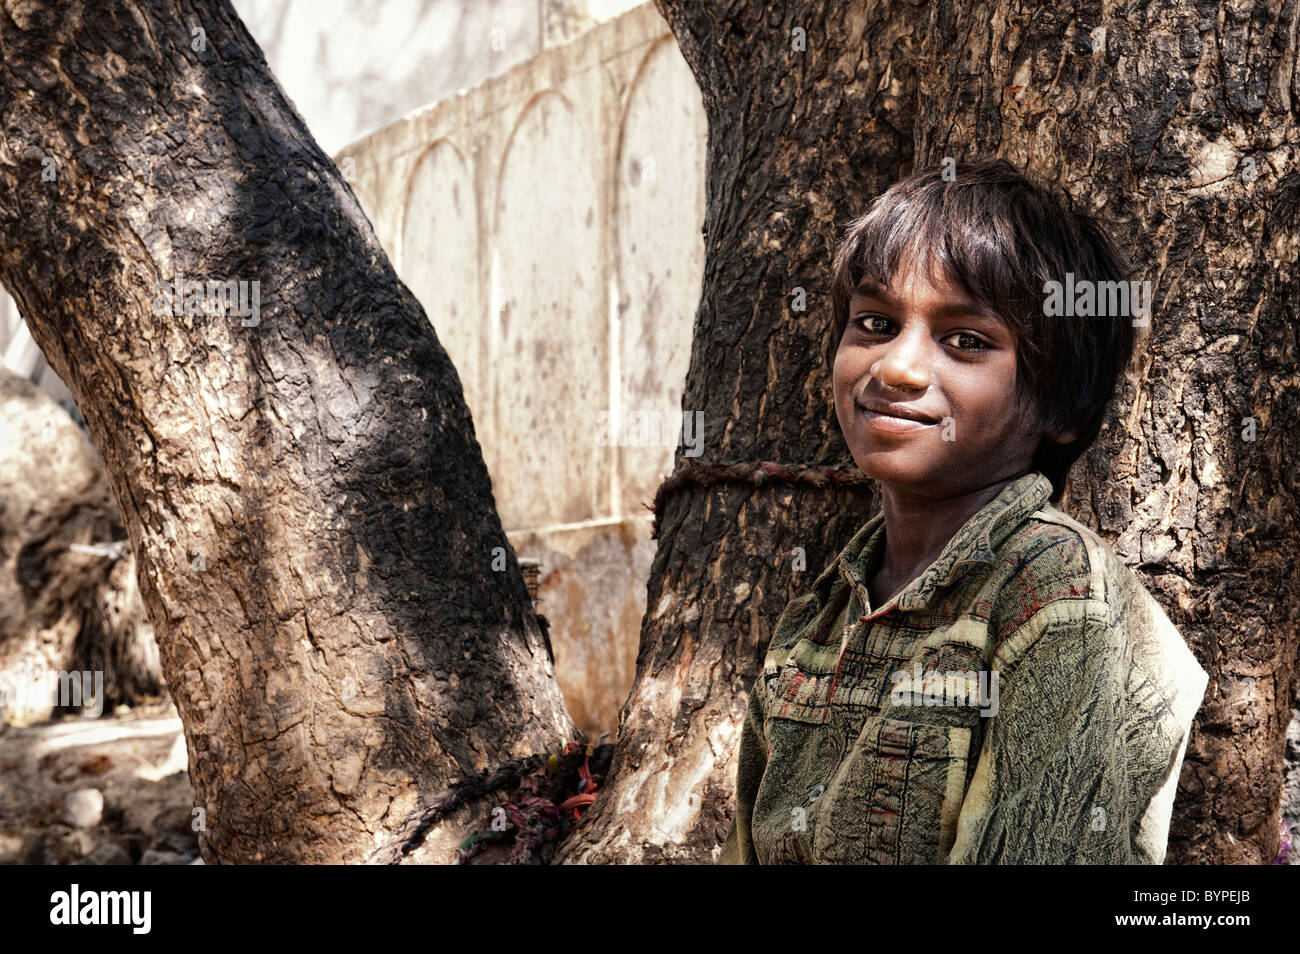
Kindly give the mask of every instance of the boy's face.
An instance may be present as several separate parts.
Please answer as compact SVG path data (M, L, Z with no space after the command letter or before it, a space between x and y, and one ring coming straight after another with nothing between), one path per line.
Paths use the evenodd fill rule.
M999 319L988 315L948 276L936 287L920 271L903 265L889 289L861 288L851 298L846 326L832 368L836 414L854 460L865 475L912 495L943 499L976 490L1027 472L1042 434L1016 407L1016 346L1010 329ZM913 414L923 420L904 420L880 411Z

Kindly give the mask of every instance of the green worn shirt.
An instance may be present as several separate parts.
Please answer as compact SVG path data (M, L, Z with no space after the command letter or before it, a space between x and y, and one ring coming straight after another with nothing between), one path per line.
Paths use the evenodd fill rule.
M872 609L866 586L879 564L885 534L882 514L869 520L805 594L789 603L776 624L762 673L752 690L739 744L735 812L719 863L1003 864L1020 863L1163 863L1176 787L1192 722L1209 679L1157 602L1098 535L1049 504L1051 482L1032 472L1014 481L965 523L926 571L881 607Z

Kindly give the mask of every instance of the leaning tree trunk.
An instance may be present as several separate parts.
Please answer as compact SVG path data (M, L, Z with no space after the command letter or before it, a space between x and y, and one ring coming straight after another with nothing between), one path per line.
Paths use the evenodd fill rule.
M397 278L354 197L271 76L262 55L226 2L85 2L8 5L0 20L0 273L52 366L70 387L107 468L138 562L141 591L160 646L164 673L184 724L208 862L361 861L447 784L501 761L553 748L573 733L519 569L501 526L458 378L419 304ZM155 285L176 280L246 282L246 309L231 317L182 286L190 312L173 315ZM428 844L444 850L461 837L462 813L435 829Z
M841 227L890 182L918 166L1002 154L1124 229L1157 299L1136 367L1096 449L1078 467L1065 508L1105 533L1161 601L1212 678L1186 756L1170 837L1170 862L1269 862L1276 852L1284 732L1296 679L1294 642L1300 598L1290 578L1298 558L1295 454L1298 396L1293 308L1299 175L1294 168L1295 9L1283 19L1261 1L1199 18L1187 3L1130 3L1059 10L1047 3L736 2L726 6L657 0L700 84L709 121L705 278L683 407L703 410L710 458L848 465L831 407L829 372L818 360L830 320L829 265ZM709 860L717 855L732 805L736 743L748 693L777 616L870 515L863 497L780 484L684 484L658 507L664 528L651 574L635 686L623 710L611 781L560 855L566 861ZM807 314L792 309L799 287L807 294ZM804 573L791 569L796 548L807 554ZM699 468L678 455L678 474Z

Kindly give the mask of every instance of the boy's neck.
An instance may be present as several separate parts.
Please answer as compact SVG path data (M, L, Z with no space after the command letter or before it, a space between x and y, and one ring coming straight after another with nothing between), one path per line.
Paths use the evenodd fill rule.
M873 608L878 608L922 574L938 557L955 534L977 512L996 497L1002 489L1024 474L1011 476L950 498L915 497L905 491L882 485L881 510L884 516L885 533L883 553L877 570L867 585Z

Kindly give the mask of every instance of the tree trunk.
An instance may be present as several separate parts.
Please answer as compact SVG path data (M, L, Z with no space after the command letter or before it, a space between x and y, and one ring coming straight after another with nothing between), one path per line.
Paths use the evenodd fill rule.
M0 279L14 296L51 365L70 387L104 462L137 559L140 588L160 646L164 675L183 719L208 862L344 862L364 860L427 800L452 782L505 760L551 749L574 736L518 566L501 526L458 378L417 301L398 280L346 183L314 142L228 3L151 0L129 3L84 2L10 5L0 20ZM207 314L191 286L178 316L155 285L180 281L245 282L243 308L233 316L208 286ZM429 836L440 861L462 836L460 817L447 819Z
M837 2L703 4L657 0L701 86L709 123L705 278L683 408L704 410L708 459L846 464L849 459L831 409L829 371L819 359L830 322L829 267L840 229L898 176L943 160L1001 154L1123 230L1157 306L1135 367L1094 451L1077 465L1065 509L1103 532L1159 599L1212 678L1187 753L1170 835L1170 863L1270 862L1275 855L1285 726L1296 683L1295 633L1300 597L1289 580L1298 557L1295 459L1298 389L1292 296L1296 277L1297 173L1294 168L1295 9L1282 16L1261 1L1201 16L1184 3L1101 6L958 2L922 5ZM866 499L852 494L726 484L676 491L662 506L663 533L652 569L635 686L622 714L611 780L559 856L568 861L708 861L716 856L731 813L737 741L747 695L777 617L870 515ZM794 289L806 289L808 313L792 311ZM796 547L808 555L805 573L791 570Z

